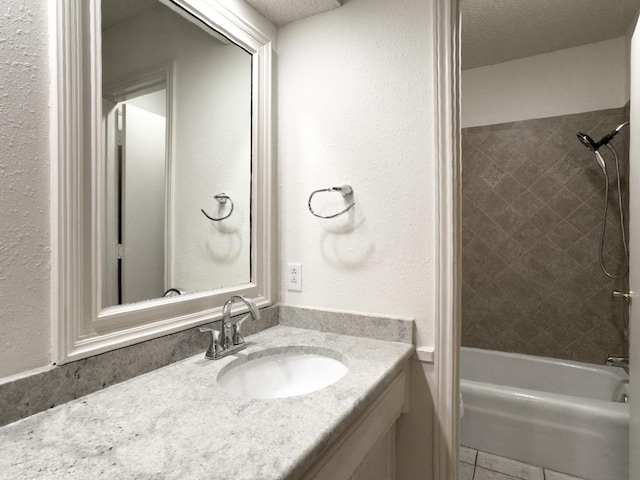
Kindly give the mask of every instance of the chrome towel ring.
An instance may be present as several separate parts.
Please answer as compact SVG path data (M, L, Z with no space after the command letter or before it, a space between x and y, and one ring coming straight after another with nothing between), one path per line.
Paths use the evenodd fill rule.
M319 218L329 219L334 218L343 214L350 210L355 205L354 201L343 210L335 214L326 216L320 215L314 212L311 205L312 199L317 193L324 192L339 192L345 199L353 196L353 188L349 185L343 185L339 187L333 187L322 189L316 190L311 193L308 202L308 207L310 212L315 216Z
M231 206L230 210L228 214L222 217L218 218L214 218L209 215L201 208L201 212L209 219L213 221L220 221L225 219L229 217L233 213L234 205L232 200L227 194L223 193L219 193L214 196L214 199L218 201L219 203L224 205L228 200Z

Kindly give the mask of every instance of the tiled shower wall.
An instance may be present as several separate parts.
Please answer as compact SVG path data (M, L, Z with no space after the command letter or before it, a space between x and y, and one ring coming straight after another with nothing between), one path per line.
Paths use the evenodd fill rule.
M599 246L604 194L604 178L594 159L594 155L577 140L576 131L587 133L596 141L628 118L628 108L616 109L463 129L462 181L463 215L462 265L463 275L462 308L462 344L466 346L554 357L602 364L608 353L626 355L625 332L628 308L625 301L612 298L612 290L624 290L628 280L610 280L600 269ZM621 240L619 214L615 193L615 163L611 154L603 149L611 179L610 207L608 212L605 262L609 270L619 274L624 268L624 257ZM612 143L619 155L624 186L627 180L628 152L628 136L621 133Z

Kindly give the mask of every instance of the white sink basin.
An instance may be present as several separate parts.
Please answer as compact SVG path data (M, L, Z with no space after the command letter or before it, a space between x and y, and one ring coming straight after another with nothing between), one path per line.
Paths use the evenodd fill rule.
M228 369L221 371L218 377L218 384L232 394L254 398L283 398L307 394L327 387L336 382L346 374L348 369L341 361L324 355L309 353L292 352L272 354L248 361L236 366L230 364Z

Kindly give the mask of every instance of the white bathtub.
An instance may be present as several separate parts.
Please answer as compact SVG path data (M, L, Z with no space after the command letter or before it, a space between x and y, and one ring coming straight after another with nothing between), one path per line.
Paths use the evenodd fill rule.
M628 444L629 416L628 404L618 402L628 390L628 377L623 369L561 360L462 347L461 352L461 391L464 404L464 415L461 421L461 444L470 447L590 480L628 480L629 448Z

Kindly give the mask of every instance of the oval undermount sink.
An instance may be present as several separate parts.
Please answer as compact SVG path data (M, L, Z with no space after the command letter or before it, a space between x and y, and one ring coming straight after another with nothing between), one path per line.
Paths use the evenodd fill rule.
M262 399L291 397L307 394L327 387L335 383L347 373L348 368L344 363L334 358L316 353L294 352L272 354L246 361L236 366L232 363L228 368L221 371L218 377L218 384L227 391L236 395Z

